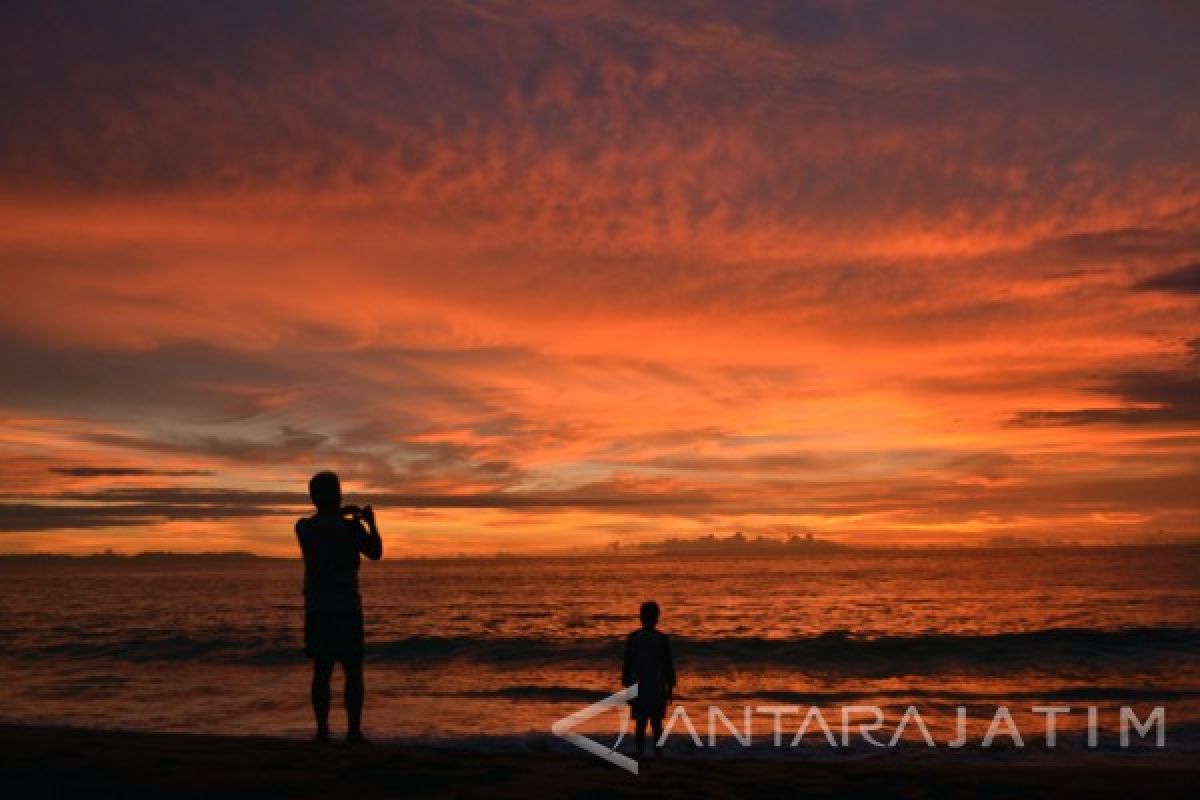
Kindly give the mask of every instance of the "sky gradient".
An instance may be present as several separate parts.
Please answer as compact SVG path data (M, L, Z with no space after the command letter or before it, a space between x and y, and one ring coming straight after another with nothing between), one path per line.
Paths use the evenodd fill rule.
M1200 6L1190 3L766 3L728 2L620 3L10 3L0 13L0 280L6 300L0 318L0 552L173 549L294 553L291 519L305 507L305 479L318 467L340 471L353 498L374 500L395 554L547 550L740 530L750 535L801 532L858 543L978 543L999 536L1103 542L1200 533Z

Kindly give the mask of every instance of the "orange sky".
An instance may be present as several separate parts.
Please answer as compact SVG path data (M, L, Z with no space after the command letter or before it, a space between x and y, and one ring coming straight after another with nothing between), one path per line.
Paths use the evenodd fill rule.
M101 13L48 4L6 11L0 34L0 273L5 301L0 318L0 552L172 549L290 553L306 477L319 466L339 470L355 497L373 496L397 553L539 550L740 530L752 535L806 531L855 542L981 542L996 536L1097 541L1200 535L1200 102L1200 15L1192 4L926 4L889 10L856 3L628 3L232 4L120 4Z

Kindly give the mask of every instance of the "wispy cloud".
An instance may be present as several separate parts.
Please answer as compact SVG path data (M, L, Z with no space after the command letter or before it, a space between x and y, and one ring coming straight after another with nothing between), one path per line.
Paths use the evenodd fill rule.
M57 474L72 477L96 478L101 477L190 477L212 476L217 473L213 470L201 470L191 469L175 470L151 469L136 467L86 466L54 467L49 470Z
M1195 262L1177 269L1151 276L1137 283L1136 288L1146 290L1153 290L1184 293L1189 294L1200 294L1200 262Z
M1144 371L1123 373L1115 376L1097 388L1097 392L1116 396L1122 406L1085 408L1079 409L1021 411L1012 420L1019 425L1082 425L1091 424L1193 426L1200 421L1200 370L1193 369L1177 371Z

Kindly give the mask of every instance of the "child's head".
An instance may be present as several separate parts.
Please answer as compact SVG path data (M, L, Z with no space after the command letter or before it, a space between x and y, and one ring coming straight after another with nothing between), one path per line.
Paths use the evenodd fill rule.
M646 628L653 628L656 626L660 616L660 610L658 604L653 601L646 601L641 605L639 614L642 624Z
M336 513L341 510L342 496L339 477L331 471L323 471L314 475L309 481L309 493L313 503L319 513Z

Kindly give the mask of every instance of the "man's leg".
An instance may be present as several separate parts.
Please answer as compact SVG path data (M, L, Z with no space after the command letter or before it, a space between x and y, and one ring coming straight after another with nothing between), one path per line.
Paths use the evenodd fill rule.
M635 757L640 760L644 755L645 735L648 719L644 716L640 716L635 719Z
M313 660L313 674L311 688L311 701L317 726L316 737L317 741L327 741L329 736L330 683L334 666L334 661L330 659L318 658Z
M345 678L344 691L344 701L348 723L347 741L362 741L361 720L365 690L363 672L363 663L361 658L342 660Z

